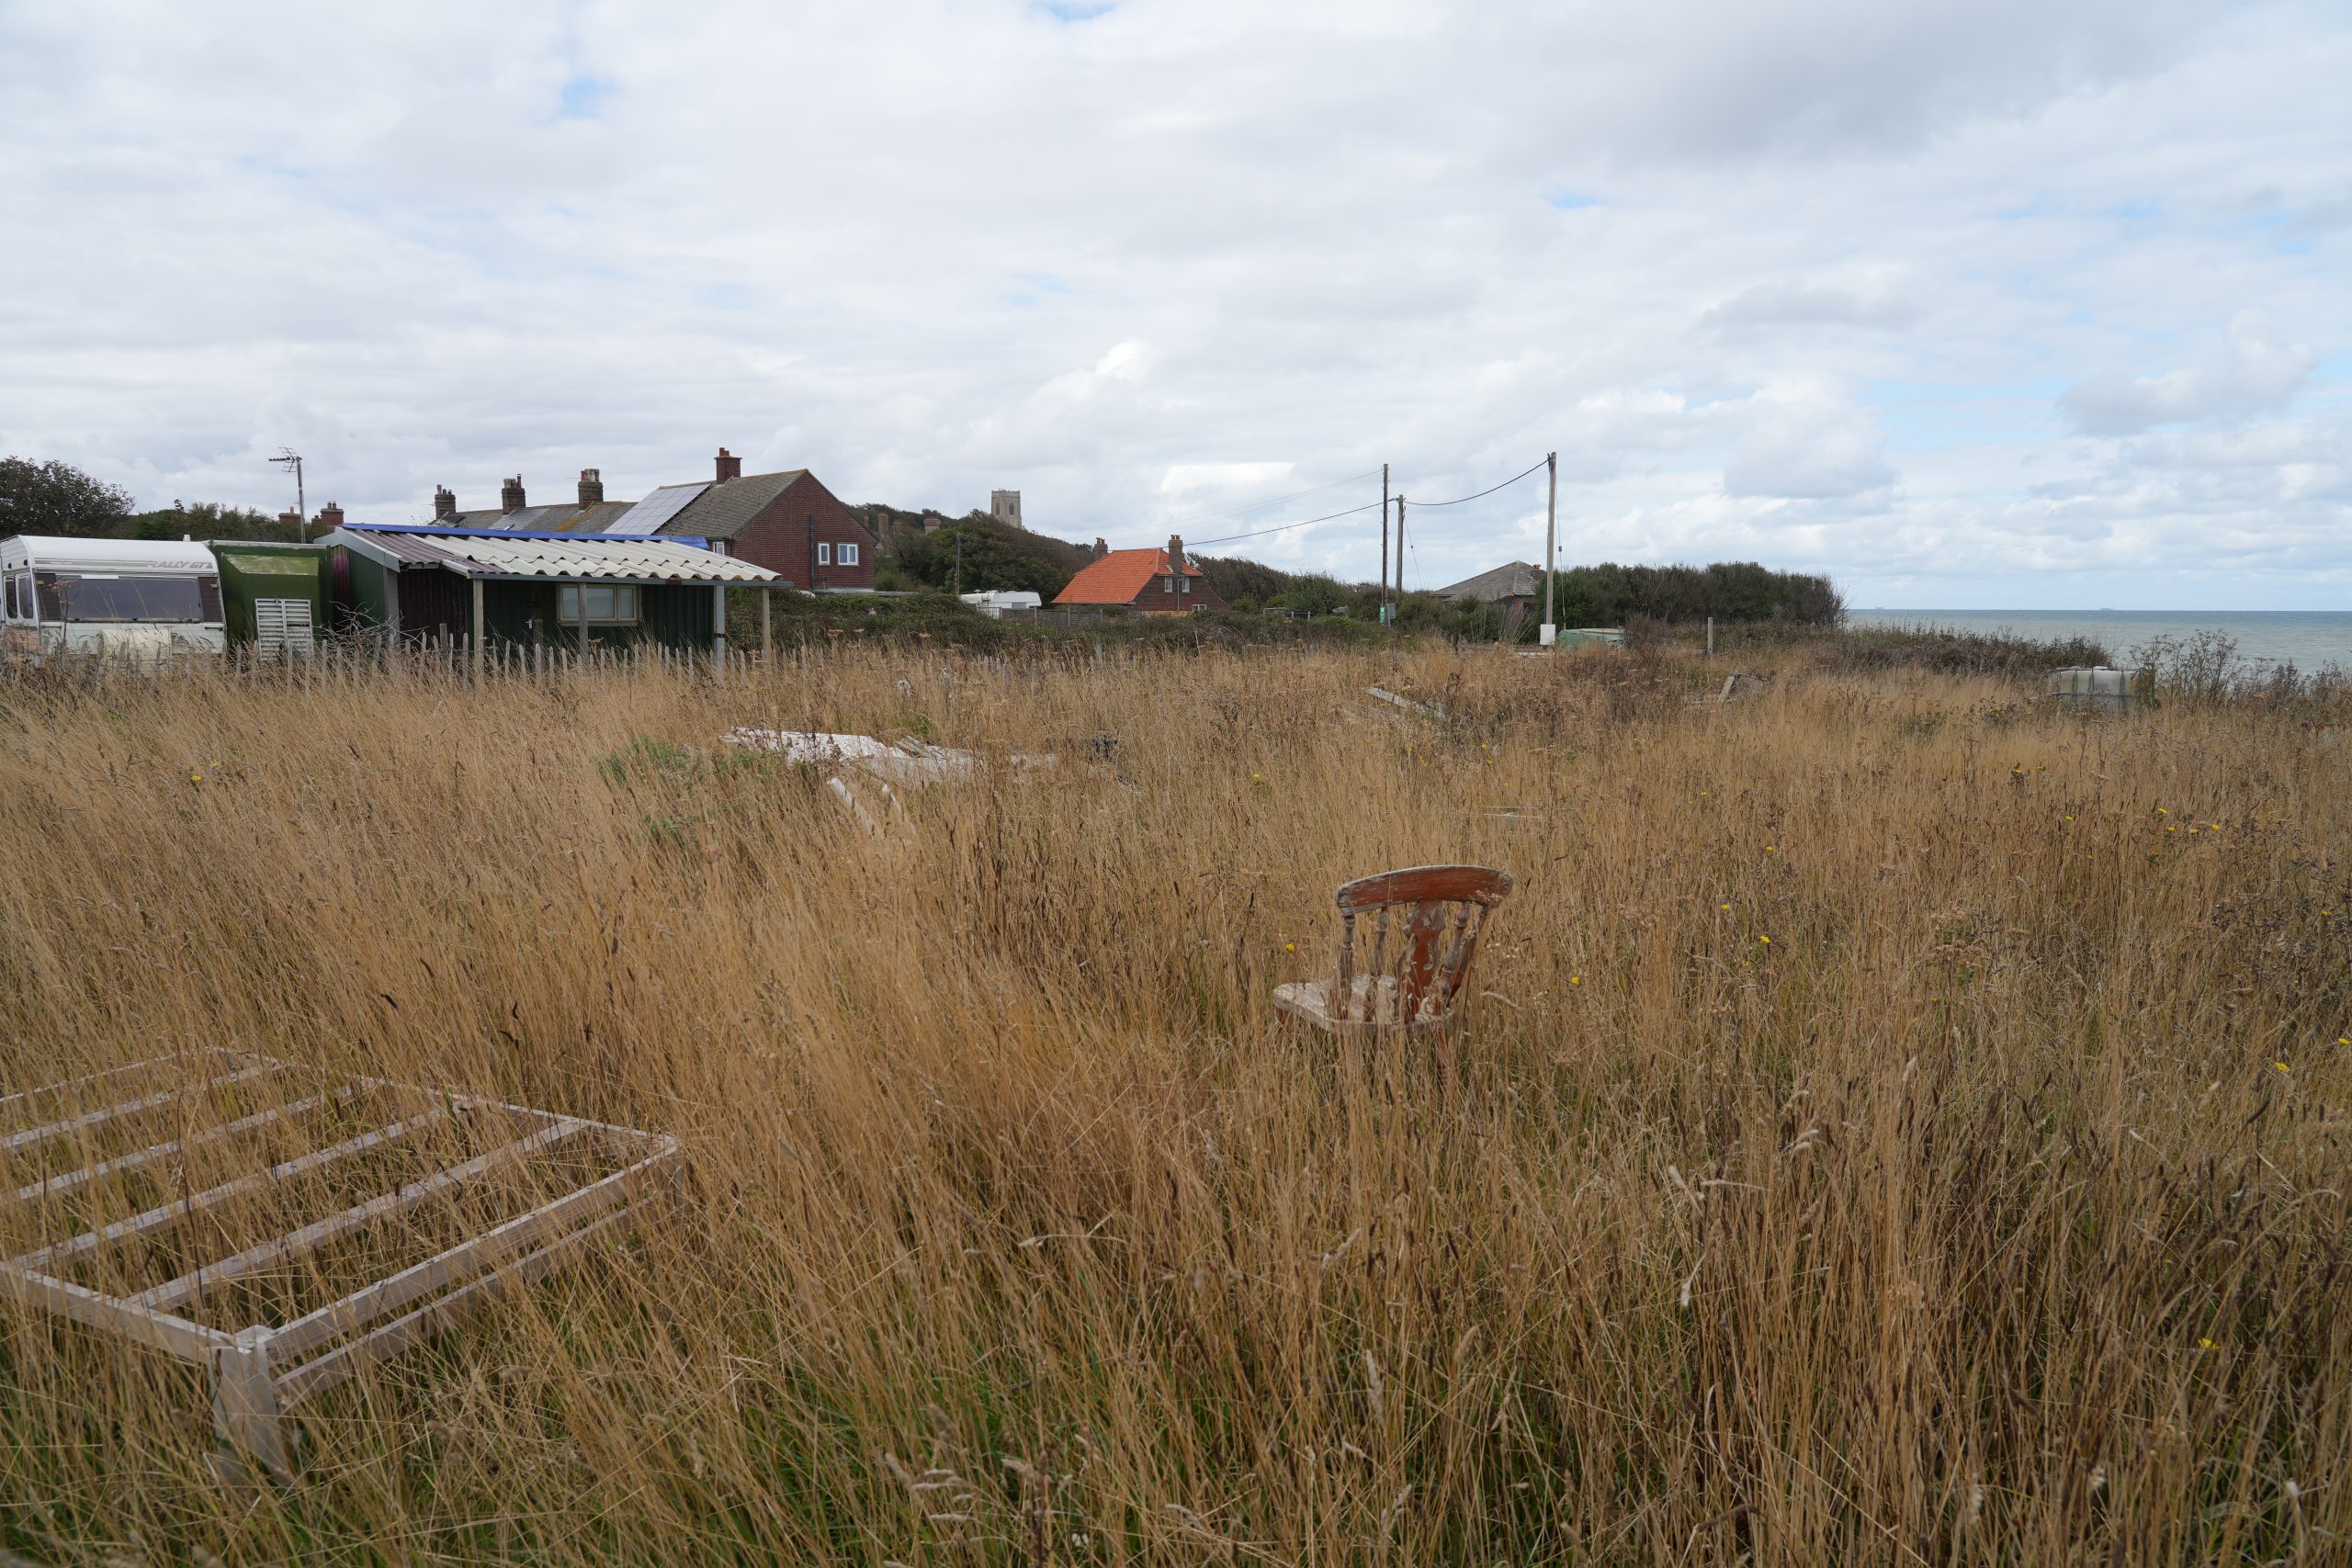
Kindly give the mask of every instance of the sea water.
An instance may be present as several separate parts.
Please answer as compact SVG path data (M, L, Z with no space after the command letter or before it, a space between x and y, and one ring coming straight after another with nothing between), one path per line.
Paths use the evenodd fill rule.
M1849 611L1847 624L1859 627L1932 627L1980 634L2000 632L2041 641L2081 637L2101 644L2113 665L2135 665L2134 650L2159 637L2188 638L2211 630L2235 639L2239 658L2260 667L2289 661L2308 673L2333 663L2352 669L2352 611L2085 611L1868 608Z

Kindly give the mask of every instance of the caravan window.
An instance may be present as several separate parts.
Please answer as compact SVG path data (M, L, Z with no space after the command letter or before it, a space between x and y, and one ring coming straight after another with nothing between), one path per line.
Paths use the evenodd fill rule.
M18 618L17 597L17 578L13 574L6 579L5 592L5 613L7 619Z
M196 623L206 620L206 596L195 578L86 573L44 573L40 575L39 598L43 620L84 623L103 622Z

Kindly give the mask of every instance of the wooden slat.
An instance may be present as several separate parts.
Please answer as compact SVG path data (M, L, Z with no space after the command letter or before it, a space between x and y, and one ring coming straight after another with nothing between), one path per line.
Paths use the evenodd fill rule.
M1436 901L1467 900L1491 906L1512 890L1513 881L1508 874L1496 869L1466 864L1444 864L1414 867L1374 875L1345 884L1337 890L1336 901L1342 913L1386 905Z
M271 1337L272 1355L284 1359L298 1358L423 1297L497 1267L514 1255L537 1247L615 1206L641 1196L641 1190L664 1177L675 1156L673 1147L614 1174L327 1306L287 1324Z
M433 1337L471 1308L537 1280L570 1260L601 1237L616 1233L638 1216L638 1205L614 1212L492 1273L483 1275L348 1344L280 1375L278 1383L280 1408L289 1408L381 1360Z
M17 1266L38 1265L69 1258L115 1241L147 1233L251 1191L296 1177L379 1146L449 1118L451 1111L437 1106L425 1112L211 1189L158 1207L133 1217L29 1253L12 1261Z
M192 1088L217 1089L284 1071L283 1064L267 1063L220 1077L199 1086L180 1086L130 1102L103 1108L64 1120L11 1134L0 1139L0 1150L13 1151L103 1123L118 1117L154 1109L188 1094Z
M136 1168L170 1155L192 1149L346 1099L357 1092L356 1087L345 1085L330 1092L269 1109L183 1138L158 1144L100 1164L63 1172L24 1186L12 1196L19 1202L66 1192L95 1179Z
M137 1309L70 1281L60 1280L10 1265L0 1265L0 1292L25 1303L200 1364L209 1360L215 1348L234 1343L232 1336L167 1314Z
M517 1141L348 1209L337 1214L221 1260L199 1268L128 1300L134 1305L166 1310L200 1294L208 1286L224 1283L272 1265L307 1255L338 1236L391 1214L401 1213L435 1196L477 1178L503 1162L524 1157L591 1128L589 1123L565 1120Z

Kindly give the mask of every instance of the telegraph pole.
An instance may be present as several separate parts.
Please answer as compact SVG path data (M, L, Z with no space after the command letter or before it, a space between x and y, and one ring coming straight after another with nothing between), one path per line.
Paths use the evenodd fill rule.
M1557 629L1555 615L1555 580L1556 572L1556 451L1547 454L1548 477L1544 613L1540 639L1543 645L1548 647L1555 645Z
M1385 626L1389 619L1388 609L1388 510L1389 465L1384 461L1382 471L1383 497L1381 507L1382 538L1381 543L1381 582L1380 622Z
M306 540L306 501L303 489L302 457L287 447L281 447L281 455L269 460L281 468L290 468L297 480L298 490L298 503L296 514L297 541Z
M1404 592L1403 580L1405 566L1406 497L1401 493L1396 498L1396 593L1401 613L1401 599Z

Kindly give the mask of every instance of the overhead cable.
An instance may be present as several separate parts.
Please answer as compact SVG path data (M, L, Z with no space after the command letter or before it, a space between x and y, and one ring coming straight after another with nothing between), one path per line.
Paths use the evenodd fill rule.
M1440 502L1427 502L1416 500L1410 503L1417 510L1457 505L1479 499L1517 482L1544 468L1549 458L1538 461L1528 469L1484 491L1456 500Z

